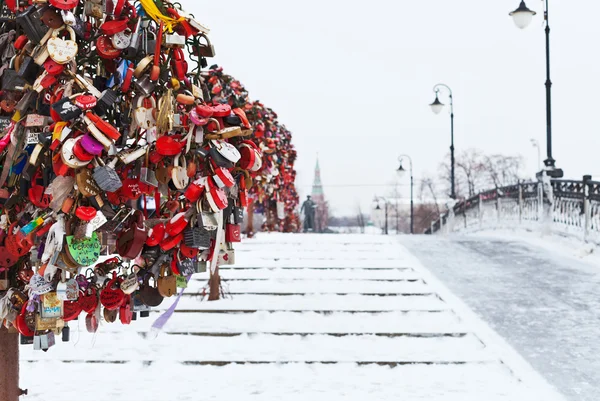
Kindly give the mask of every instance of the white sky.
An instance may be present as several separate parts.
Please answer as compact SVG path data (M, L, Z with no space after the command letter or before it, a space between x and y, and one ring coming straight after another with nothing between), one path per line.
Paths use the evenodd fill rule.
M317 151L319 155L325 193L337 215L356 213L358 202L367 210L375 194L385 195L391 188L376 185L390 183L394 178L399 153L408 153L414 158L416 182L424 173L437 174L438 165L448 151L450 136L450 118L446 112L435 116L427 105L433 101L432 87L440 81L453 88L455 101L455 149L478 148L488 153L520 154L527 160L527 172L533 175L537 164L537 151L531 146L530 138L538 138L545 156L545 54L542 0L528 0L527 5L539 14L525 31L517 29L508 14L518 6L519 0L370 0L305 0L298 2L275 0L238 0L220 1L186 0L183 6L212 29L211 37L218 56L213 60L246 85L253 99L259 99L278 113L280 120L292 131L299 156L297 185L302 196L310 191ZM599 144L597 113L600 81L597 77L600 1L550 0L551 46L552 57L554 157L568 177L579 178L584 174L600 174L596 157Z

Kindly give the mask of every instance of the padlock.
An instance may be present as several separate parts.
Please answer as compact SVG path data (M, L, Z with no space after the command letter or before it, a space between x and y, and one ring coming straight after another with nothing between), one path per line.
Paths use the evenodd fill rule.
M156 83L151 81L149 75L145 75L141 77L143 78L138 79L134 82L134 86L137 91L141 93L144 97L150 97L156 87Z
M143 19L140 17L137 21L133 30L129 44L125 50L125 54L127 58L131 59L135 58L138 54L140 50L141 40L143 35L142 28L142 23Z
M206 40L206 44L201 44L198 48L198 52L200 56L205 57L211 57L209 58L215 57L215 51L214 47L207 36L205 34L201 34L200 37Z
M62 338L62 342L69 342L70 340L70 329L68 325L65 325L65 327L63 327L61 334Z
M142 128L147 130L153 128L156 124L156 120L154 116L154 111L156 108L156 100L152 96L148 97L144 97L140 96L137 101L135 109L133 113L134 118L138 126ZM151 104L151 108L144 107L144 101L147 99Z
M32 57L26 57L20 67L18 73L19 76L29 84L33 84L36 80L41 70L41 66L37 65Z
M55 337L54 332L48 331L47 333L41 334L35 334L33 342L33 350L42 350L47 351L51 347L55 345Z
M59 115L62 121L70 121L75 119L82 115L82 110L74 104L72 100L68 96L51 105L52 109Z
M31 42L35 44L39 44L48 31L50 29L42 22L43 12L43 8L35 6L31 6L16 16L16 22L23 30Z
M42 12L41 20L48 28L53 29L58 29L62 27L64 23L63 19L60 13L54 8L49 7L44 9L43 14Z
M141 168L139 178L141 182L154 188L157 188L159 183L156 177L156 173L154 169L149 168L149 159L150 147L147 147L145 159L144 164Z
M111 41L114 47L119 50L123 50L127 49L130 45L132 41L133 32L129 29L116 33L111 37Z
M108 164L104 164L103 160L98 158L96 160L100 165L94 168L93 177L99 187L104 191L110 192L114 192L121 188L122 184L121 180L119 176L114 169L119 159L115 158Z
M185 47L185 45L186 41L184 36L180 35L176 32L175 32L164 35L164 46L168 48L181 48Z
M194 217L190 222L190 226L185 229L184 234L184 240L186 245L193 248L200 249L210 249L212 235L210 231L206 230L203 225L202 218Z
M226 224L225 231L225 241L229 243L237 242L241 242L241 226L235 223L235 219L232 213Z
M47 43L48 52L51 58L56 62L60 64L66 64L73 60L77 54L79 49L76 39L74 30L70 26L66 26L66 31L70 34L70 39L66 40L58 37L60 30L54 30L51 37Z
M234 265L235 263L235 251L232 247L230 243L226 243L225 246L222 246L218 254L218 260L217 265L221 266L230 265Z

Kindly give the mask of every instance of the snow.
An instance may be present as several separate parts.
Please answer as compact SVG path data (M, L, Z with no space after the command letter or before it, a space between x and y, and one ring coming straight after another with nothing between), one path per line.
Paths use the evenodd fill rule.
M221 271L232 298L208 303L199 294L207 279L206 274L194 277L172 318L161 333L152 332L149 328L159 313L152 313L150 318L136 320L130 327L103 323L96 334L86 333L83 321L71 322L71 343L59 343L45 353L21 346L21 387L29 389L28 401L42 401L51 397L67 401L80 400L83 395L96 401L213 400L304 400L308 398L332 400L395 400L494 401L498 400L557 401L563 399L513 349L443 285L394 237L375 235L292 235L264 234L240 244L236 257L238 265ZM101 378L103 384L93 386L93 397L89 395L90 378ZM160 306L164 310L172 303L170 299Z
M600 283L600 266L593 257L581 257L577 250L582 246L556 236L537 237L533 234L525 236L519 232L488 232L483 234L405 238L400 239L430 270L464 301L535 368L570 400L593 401L600 399L600 347L596 344L600 333L600 303L598 299L598 290Z

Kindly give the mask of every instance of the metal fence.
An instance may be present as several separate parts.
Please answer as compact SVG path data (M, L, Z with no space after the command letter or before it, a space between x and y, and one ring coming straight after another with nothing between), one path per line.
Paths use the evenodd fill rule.
M577 237L585 241L600 243L600 182L591 180L588 175L582 181L554 179L536 182L524 182L483 192L475 196L457 202L435 221L431 223L431 227L426 230L424 234L445 233L492 228L512 228L519 227L533 230L542 227L565 235Z

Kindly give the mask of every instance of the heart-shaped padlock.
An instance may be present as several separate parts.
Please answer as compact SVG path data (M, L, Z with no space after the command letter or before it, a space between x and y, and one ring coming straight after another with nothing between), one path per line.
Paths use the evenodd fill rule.
M156 125L156 120L154 114L156 107L156 100L152 96L145 98L140 96L137 101L136 106L134 113L134 118L137 125L143 129L149 130ZM143 102L147 99L151 103L151 107L145 107Z
M189 178L187 172L187 168L185 156L181 155L181 156L175 158L175 163L173 168L171 172L171 178L174 186L178 189L185 189L189 183Z
M112 278L105 286L102 290L100 294L100 301L103 306L109 310L115 310L119 308L122 304L125 298L123 291L119 288L120 280L114 271Z
M66 29L70 36L70 39L66 40L58 37L59 32L62 30L58 29L53 32L52 36L47 43L47 48L51 59L60 64L66 64L73 60L76 56L79 49L75 37L75 31L70 27L66 25Z

